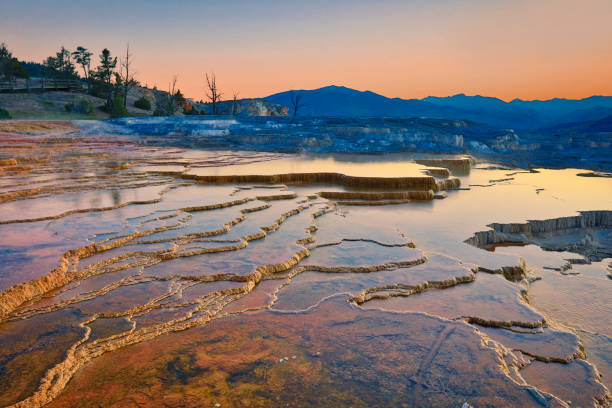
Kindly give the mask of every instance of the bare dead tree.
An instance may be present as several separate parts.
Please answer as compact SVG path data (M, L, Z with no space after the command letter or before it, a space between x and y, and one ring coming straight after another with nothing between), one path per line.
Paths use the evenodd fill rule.
M216 83L216 77L214 71L209 78L208 72L205 74L206 80L206 84L208 91L206 97L209 99L212 106L212 111L213 115L218 115L217 107L217 103L221 101L222 94L219 90Z
M168 106L168 116L173 116L175 105L176 85L178 79L178 75L174 74L172 81L169 85Z
M135 72L131 72L131 67L132 61L130 60L132 56L130 52L129 43L127 43L125 58L120 60L120 69L119 76L123 90L124 107L127 108L127 98L129 90L138 84L135 78Z
M237 108L237 100L239 93L237 92L233 92L232 109L232 116L235 116L237 112L236 110Z
M293 112L293 116L297 116L298 112L300 108L305 106L305 105L302 101L302 94L292 90L291 92L290 90L290 100L292 107Z

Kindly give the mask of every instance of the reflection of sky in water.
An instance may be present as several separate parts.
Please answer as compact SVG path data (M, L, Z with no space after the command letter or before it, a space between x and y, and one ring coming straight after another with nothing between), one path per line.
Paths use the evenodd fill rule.
M415 163L406 155L390 155L380 156L347 154L332 156L298 156L243 165L237 165L213 168L198 168L192 169L187 173L201 175L235 175L258 174L268 175L273 174L300 173L325 172L335 172L353 176L370 177L396 177L423 176L422 170L428 167Z
M492 254L462 243L476 231L486 230L489 223L524 222L531 219L544 219L574 215L580 210L601 210L612 209L612 179L575 176L583 170L542 170L538 173L521 172L514 174L516 170L495 170L473 169L471 173L460 177L463 187L471 190L449 191L447 199L427 202L414 202L407 205L376 207L342 207L350 216L360 220L375 220L372 229L386 227L403 232L408 239L414 240L418 247L456 256L467 261L489 266L514 264L518 256L523 256L533 267L558 266L567 258L577 258L574 254L545 252L534 246L501 248ZM242 165L232 165L216 168L194 168L189 171L199 174L265 174L297 172L338 172L352 175L389 177L422 175L423 166L413 162L415 154L369 155L342 154L338 155L285 156L280 159ZM107 190L103 189L64 193L23 201L11 201L0 204L0 220L53 216L69 210L115 206L124 202L157 199L164 186L147 187ZM152 205L149 210L170 210L178 208L226 201L235 187L195 185L176 188L168 192L161 203ZM243 156L230 152L208 152L186 151L188 159L202 162L226 157L250 158L249 153ZM65 222L53 224L66 229L59 231L60 236L90 235L66 221L83 216L68 217ZM338 186L291 186L291 190L304 194L326 191L345 190ZM101 217L100 223L116 224L111 219L122 218L130 207L106 213L91 213L94 218ZM573 267L605 277L605 264ZM246 190L235 194L234 199L252 194ZM60 175L51 174L44 176L51 179ZM263 212L252 217L267 216ZM510 179L496 183L491 180ZM168 170L164 164L158 167ZM473 185L489 185L481 188Z
M495 252L506 254L512 254L520 256L528 260L529 267L542 268L558 268L566 264L566 259L579 259L583 257L578 254L570 252L545 251L536 245L527 245L522 247L516 246L502 247L498 247ZM573 264L571 268L565 273L580 273L595 278L606 280L607 268L612 261L612 259L605 259L600 262L593 262L590 264Z
M474 170L469 175L460 177L463 187L476 184L484 185L491 184L490 180L514 178L488 187L473 187L469 190L448 191L448 199L425 202L414 202L407 205L374 207L344 206L343 210L360 221L365 219L376 220L376 225L399 229L419 247L456 256L466 261L488 265L510 265L520 252L508 252L511 256L504 256L504 250L491 253L472 247L462 242L475 232L489 229L487 225L494 222L507 223L577 215L578 210L603 210L612 209L612 179L579 177L575 175L582 170L571 169L559 170L542 170L538 173L521 173L510 175L514 170ZM291 187L294 191L307 193L325 190L343 190L335 186ZM521 251L520 247L513 251Z
M535 246L499 248L493 253L466 245L463 241L493 222L507 223L574 215L579 210L612 210L612 179L576 177L577 170L543 170L539 173L510 174L512 170L475 170L460 179L464 188L474 185L470 190L449 191L447 199L380 207L341 206L345 217L333 212L316 220L321 229L313 234L322 243L344 238L375 239L388 243L413 239L418 249L383 247L376 243L351 242L315 249L302 265L314 264L326 266L379 264L413 259L423 249L430 260L420 268L406 268L402 282L418 278L419 284L438 275L443 279L456 277L455 270L448 278L434 251L494 269L517 264L517 256L523 256L531 267L560 266L565 258L578 258L575 254L543 251ZM161 203L126 207L122 209L69 216L52 222L0 225L0 248L4 245L12 270L28 268L34 272L17 275L22 280L45 273L55 266L61 252L85 243L67 241L66 237L83 238L115 230L125 233L177 223L180 216L154 221L157 216L170 215L178 208L216 204L259 195L286 193L278 187L236 191L233 185L193 185L177 187L167 192ZM308 237L307 229L317 205L287 219L277 231L260 240L254 240L238 252L221 252L199 257L186 257L158 263L143 270L144 276L168 277L173 275L198 276L228 273L247 275L262 264L284 262L302 248L294 242ZM357 155L338 155L289 158L213 169L199 168L191 171L201 174L264 174L298 172L336 172L360 176L396 177L422 175L423 166L413 163L410 155L368 156ZM539 320L518 296L519 287L501 277L478 272L476 283L462 285L444 292L432 291L395 302L420 303L424 312L431 312L433 300L443 308L434 313L450 318L487 311L492 318L511 319L504 314L509 311ZM585 276L562 276L557 272L543 271L544 281L535 284L535 305L561 321L550 305L564 284L564 307L585 315L585 327L596 327L609 309L606 272L607 260L598 264L573 266ZM0 204L0 219L27 218L56 215L68 210L106 207L130 201L156 199L166 186L130 188L120 189L95 189ZM303 305L310 305L318 290L319 298L340 289L339 279L347 279L343 290L359 291L365 288L397 283L399 270L353 276L347 275L319 278L313 273L298 276L287 288L303 296ZM81 302L73 307L91 313L111 310L118 311L134 302L141 303L168 290L175 283L168 281L119 288L92 300ZM317 192L343 190L338 186L290 186L301 198L272 202L268 210L251 213L220 240L261 232L261 227L273 225L280 215L295 208L305 195ZM243 214L239 210L263 205L262 201L252 201L242 206L193 213L180 228L159 232L145 238L153 240L216 230ZM157 244L125 246L84 259L78 267L82 268L131 250L153 251L170 248L172 242ZM183 246L179 252L224 246L226 242L209 243L203 240ZM116 279L123 275L107 273L98 278ZM0 278L0 287L16 282ZM117 260L116 265L131 262L130 258ZM89 285L107 283L90 278ZM575 292L590 294L583 301ZM167 164L163 164L155 167L168 170ZM199 159L212 157L208 152ZM498 183L491 180L509 179ZM28 231L27 239L20 234ZM468 273L461 269L458 276Z
M137 201L147 201L159 198L159 194L166 186L151 186L129 189L115 189L113 190L93 189L89 191L69 192L41 198L30 199L25 203L20 200L7 202L0 205L0 221L16 219L29 219L43 217L54 216L75 209L101 208L115 206L126 202Z

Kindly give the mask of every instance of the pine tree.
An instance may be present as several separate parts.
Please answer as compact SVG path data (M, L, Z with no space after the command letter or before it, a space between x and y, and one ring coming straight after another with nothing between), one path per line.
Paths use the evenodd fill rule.
M77 64L81 65L83 70L84 78L86 79L88 87L88 93L92 92L91 91L91 71L90 73L91 56L94 55L85 48L81 46L78 46L76 51L73 52L72 55L73 58Z
M8 71L10 61L12 58L12 54L7 48L4 42L0 45L0 77L8 77L7 73Z
M113 58L109 50L105 48L100 55L100 64L97 68L95 73L97 79L102 82L106 96L107 102L107 106L109 109L112 108L112 80L115 70L117 63L117 57Z
M44 63L47 69L48 73L52 76L56 78L65 79L72 79L77 77L74 64L72 62L71 58L71 54L69 50L62 46L59 52L57 52L55 57L51 56L46 59Z
M16 78L29 78L29 75L25 71L21 63L17 58L13 57L11 53L3 42L0 46L0 77L4 77L8 80L12 80Z

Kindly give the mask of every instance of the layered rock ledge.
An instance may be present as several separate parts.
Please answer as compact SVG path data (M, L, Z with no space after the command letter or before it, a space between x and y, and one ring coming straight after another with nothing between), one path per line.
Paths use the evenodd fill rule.
M584 256L587 261L600 261L606 258L612 257L612 211L604 210L600 211L582 211L580 215L542 220L531 220L525 223L513 223L505 224L495 223L489 224L490 230L477 232L470 238L464 241L469 244L484 249L491 249L497 246L527 244L537 245L546 250L555 251L567 251L577 253Z

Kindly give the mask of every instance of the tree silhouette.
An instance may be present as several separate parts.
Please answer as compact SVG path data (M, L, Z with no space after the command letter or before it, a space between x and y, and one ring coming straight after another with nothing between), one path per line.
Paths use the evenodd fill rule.
M303 95L293 90L291 90L289 95L290 97L290 102L292 106L293 116L297 116L299 109L305 106L306 106L302 101L302 99Z
M216 83L216 77L214 71L209 78L208 72L205 74L206 80L206 85L208 89L206 96L210 100L212 107L212 115L218 115L217 103L221 101L222 94L219 90Z
M110 52L106 47L100 55L100 64L97 68L96 73L96 77L103 83L106 95L107 102L107 106L110 107L112 106L112 85L111 81L117 64L117 57L112 57Z
M124 107L127 108L127 99L128 93L130 89L138 84L135 78L135 73L132 71L131 73L131 60L132 54L130 53L129 42L126 48L126 53L125 58L120 60L120 66L119 77L121 85L123 89L124 103Z
M72 52L72 57L75 61L78 64L82 66L84 77L87 81L88 89L88 93L91 93L91 71L90 73L91 56L94 55L85 48L79 45L76 50L76 51Z

